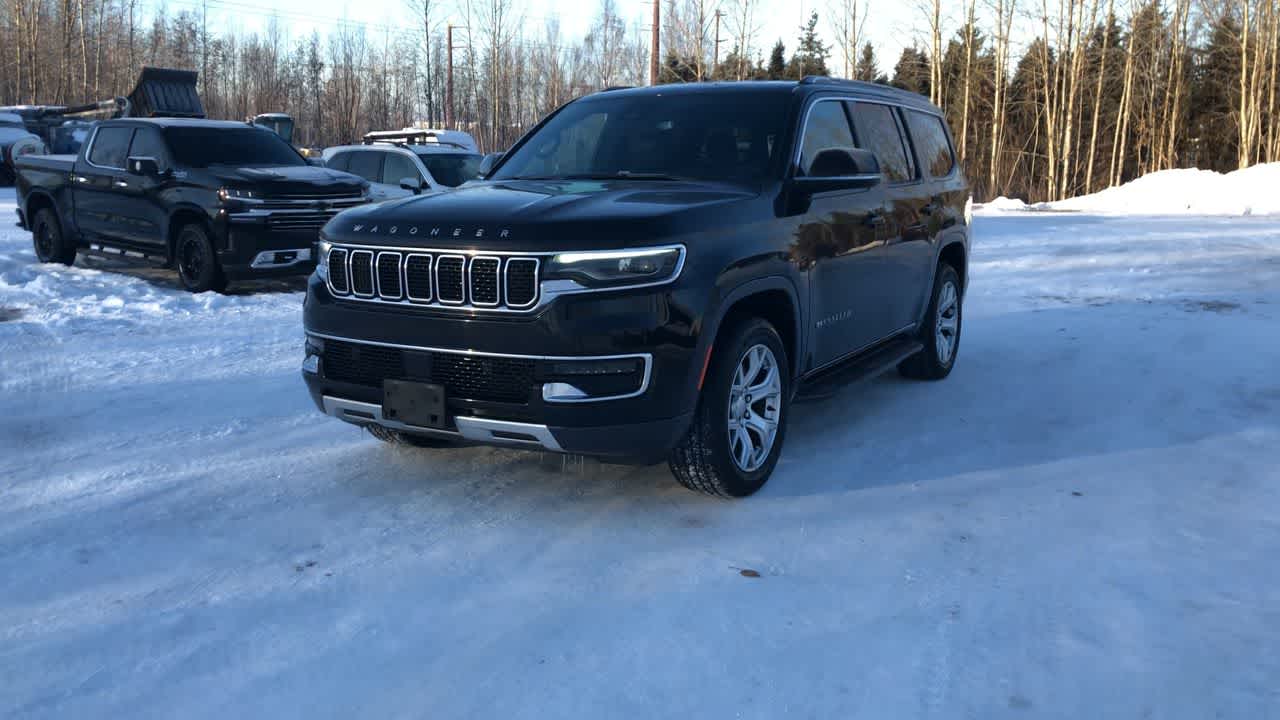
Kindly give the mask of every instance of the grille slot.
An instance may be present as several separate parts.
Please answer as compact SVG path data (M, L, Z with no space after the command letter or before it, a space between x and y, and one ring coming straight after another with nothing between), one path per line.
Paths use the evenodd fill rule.
M517 308L528 307L536 301L538 288L537 275L539 260L528 258L512 258L507 260L505 273L506 295L506 302L509 307Z
M374 295L373 260L373 253L365 250L355 250L350 253L351 285L353 294L370 297Z
M465 304L465 257L456 255L441 255L436 258L436 292L440 302L448 304Z
M444 386L447 398L525 404L535 388L535 360L530 358L479 356L440 352L409 350L327 339L324 343L323 370L327 379L380 389L385 379L435 383Z
M329 283L332 290L338 294L346 294L350 292L347 268L347 261L348 253L345 249L333 248L329 251L327 259Z
M405 258L405 269L406 291L407 296L411 301L422 302L430 302L432 298L431 255L411 254Z
M403 296L403 291L401 279L401 255L397 252L382 252L377 255L377 273L378 293L381 298L398 299Z
M470 283L471 301L473 305L484 307L491 307L499 305L499 272L501 265L501 259L494 257L476 257L471 260L470 275Z

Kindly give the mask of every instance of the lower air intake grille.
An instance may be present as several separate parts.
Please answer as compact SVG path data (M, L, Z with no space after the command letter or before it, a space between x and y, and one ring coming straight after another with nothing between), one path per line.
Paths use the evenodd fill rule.
M410 350L326 339L324 343L323 371L327 379L381 389L383 380L390 379L435 383L444 386L447 398L526 404L535 385L535 360L526 358L497 357Z

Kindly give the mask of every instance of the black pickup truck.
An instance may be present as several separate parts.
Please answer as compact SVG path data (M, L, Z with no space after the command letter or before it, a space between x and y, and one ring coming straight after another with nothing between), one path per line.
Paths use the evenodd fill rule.
M319 264L306 295L304 377L316 406L329 415L366 427L377 439L421 445L480 441L649 463L664 458L681 484L722 497L748 495L764 485L779 458L793 400L827 396L845 384L895 367L908 378L946 378L957 360L969 246L968 191L941 111L917 95L873 84L810 78L803 81L694 84L606 91L568 103L529 132L480 180L448 193L430 194L344 212L322 229Z
M176 268L183 285L192 291L221 290L229 280L309 273L314 266L314 247L319 229L340 211L369 201L368 184L357 176L310 165L296 150L272 131L245 123L177 118L114 119L99 123L77 156L25 156L16 160L19 226L30 229L39 261L72 264L79 249L143 258Z

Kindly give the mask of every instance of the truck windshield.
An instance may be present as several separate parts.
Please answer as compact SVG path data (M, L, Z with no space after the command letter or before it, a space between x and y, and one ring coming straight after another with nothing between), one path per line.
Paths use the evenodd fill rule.
M269 167L306 165L306 161L287 143L274 133L266 129L250 127L237 128L215 127L167 127L164 132L170 149L178 165L193 168L205 168L217 165L227 165L241 167Z
M760 91L746 91L730 93L604 94L566 106L505 160L491 179L621 179L644 180L686 179L754 183L766 177L780 148L788 105L786 94Z

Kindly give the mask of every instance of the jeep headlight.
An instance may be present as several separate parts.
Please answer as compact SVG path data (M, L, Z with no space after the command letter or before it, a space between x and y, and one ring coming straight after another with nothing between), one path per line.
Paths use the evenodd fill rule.
M674 280L682 269L685 250L683 246L667 246L653 248L559 253L548 260L543 271L543 280L571 280L588 287L597 288L616 288L657 284Z
M329 252L332 246L331 242L324 239L319 239L317 246L317 255L316 274L319 279L327 282L328 278L328 266Z

